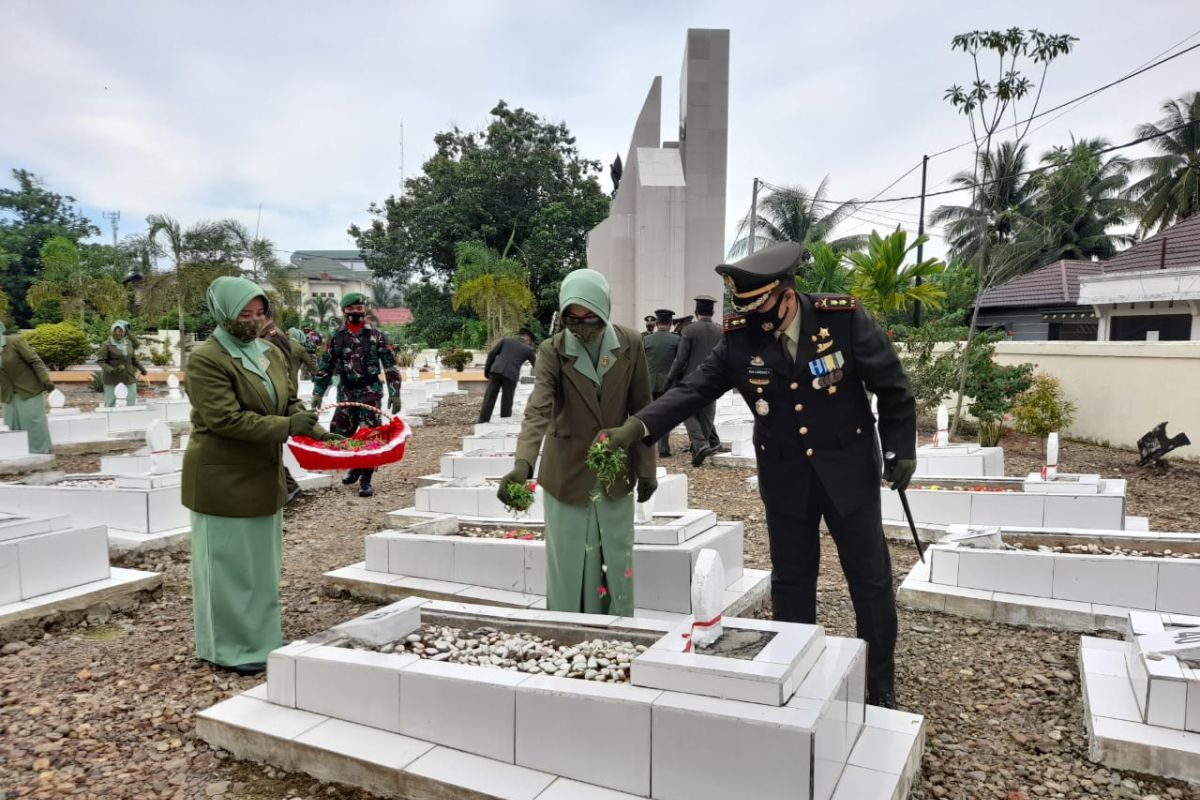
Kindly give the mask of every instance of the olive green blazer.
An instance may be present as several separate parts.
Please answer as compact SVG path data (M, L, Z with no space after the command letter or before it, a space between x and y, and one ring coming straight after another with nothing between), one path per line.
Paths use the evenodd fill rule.
M124 353L107 340L99 349L96 357L97 363L101 368L102 383L107 386L135 383L138 373L146 372L136 355L137 343L131 336L128 341L128 353Z
M7 403L11 402L14 395L24 400L45 392L52 391L54 386L46 366L42 360L25 340L19 335L6 335L6 344L0 352L0 402Z
M271 515L283 507L286 497L281 448L289 435L289 415L305 408L297 397L297 384L289 375L287 360L277 348L267 347L268 373L277 394L273 403L260 377L248 371L216 342L210 338L189 356L184 384L191 403L192 432L183 463L182 503L197 513L231 517L251 517ZM322 437L325 430L318 428L312 436Z
M614 325L619 345L614 363L603 377L599 394L594 383L574 367L575 358L564 353L565 330L544 341L537 352L534 388L527 403L515 458L534 464L542 450L537 480L544 489L561 502L576 505L585 505L597 480L585 465L586 453L601 429L617 427L651 401L647 364L640 333L628 328ZM618 499L630 493L637 479L654 478L656 469L655 454L649 445L638 443L629 447L628 472L606 492L611 499Z

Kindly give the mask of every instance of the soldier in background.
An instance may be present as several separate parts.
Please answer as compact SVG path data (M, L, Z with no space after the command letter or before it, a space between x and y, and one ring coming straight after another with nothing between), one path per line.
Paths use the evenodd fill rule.
M643 318L644 325L644 329L642 333L643 338L648 336L654 332L656 323L656 317L653 315L648 315Z
M488 382L477 423L490 423L497 397L501 398L501 418L510 418L512 414L513 399L521 368L526 361L534 366L536 355L532 347L534 337L532 331L526 328L521 328L517 336L504 337L489 351L484 368L484 375Z
M710 296L700 295L695 298L695 320L684 328L676 357L669 372L668 385L674 385L695 371L721 340L723 330L712 321L716 300ZM720 451L721 443L715 427L715 402L710 402L684 421L690 441L693 466L701 466L706 458Z
M317 411L322 405L322 399L335 375L339 377L337 396L339 402L354 402L377 408L382 407L383 385L379 378L381 371L385 375L389 394L389 410L396 415L401 409L401 374L394 357L394 351L383 332L373 328L366 322L365 297L359 293L349 293L341 302L345 322L331 337L321 357L314 381L312 408ZM362 426L374 427L381 424L380 415L363 408L337 408L330 427L332 432L349 438ZM372 478L374 469L350 470L342 482L348 486L360 480L359 496L364 498L373 496Z
M656 399L664 394L668 386L668 377L680 345L681 337L671 331L673 311L665 309L660 309L655 312L656 330L642 340L648 366L652 398ZM660 457L671 457L669 431L658 440L658 453Z

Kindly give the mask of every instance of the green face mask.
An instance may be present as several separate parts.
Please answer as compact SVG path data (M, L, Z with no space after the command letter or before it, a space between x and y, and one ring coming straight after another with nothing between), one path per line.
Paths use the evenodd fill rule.
M244 343L249 343L258 337L261 327L259 322L252 320L231 319L222 324L224 329L240 341Z

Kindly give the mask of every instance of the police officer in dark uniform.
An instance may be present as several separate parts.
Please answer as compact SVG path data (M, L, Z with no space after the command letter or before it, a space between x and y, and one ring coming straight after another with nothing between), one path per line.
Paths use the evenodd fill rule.
M871 704L894 708L894 656L896 617L890 557L882 532L879 488L880 464L866 388L878 396L879 430L884 450L896 456L887 460L883 475L893 489L905 489L915 469L916 406L906 375L887 337L850 295L806 295L795 290L794 275L803 251L798 243L781 243L718 269L731 293L735 315L726 319L724 338L699 368L660 398L608 433L615 447L658 437L731 388L736 388L755 412L754 441L771 551L773 615L779 620L812 624L816 619L816 586L819 567L819 523L823 517L836 544L856 615L858 636L868 643L868 696Z
M341 305L345 318L344 324L331 337L321 357L314 379L312 410L319 410L326 392L335 376L339 378L337 393L338 401L358 403L374 408L382 408L383 384L380 380L380 372L384 374L388 387L390 412L397 415L401 409L401 374L395 359L394 350L385 333L370 326L366 319L366 298L356 291L343 297ZM335 411L330 427L331 431L348 438L361 427L373 427L381 424L380 415L363 407L340 407ZM359 496L364 498L373 496L372 480L374 469L351 470L343 480L344 486L360 482Z
M679 335L671 331L674 314L671 310L659 309L655 311L656 331L642 339L650 379L652 396L655 400L667 391L669 373L676 358L681 339ZM669 431L658 440L658 453L660 457L670 457Z
M668 375L668 385L673 385L696 370L713 350L722 338L722 329L711 321L715 307L715 298L705 295L695 297L695 320L683 328L677 355ZM688 433L693 467L700 467L707 457L721 451L721 442L715 426L715 402L702 407L699 412L684 421Z
M656 324L656 317L653 315L648 315L643 318L644 326L644 330L642 334L643 339L654 333Z

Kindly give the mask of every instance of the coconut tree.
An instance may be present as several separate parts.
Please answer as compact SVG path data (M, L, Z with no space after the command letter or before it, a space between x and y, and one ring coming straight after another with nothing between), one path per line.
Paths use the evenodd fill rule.
M1027 176L1027 147L1004 141L993 151L980 151L975 169L960 171L951 178L951 184L965 191L973 190L973 201L967 206L938 206L929 218L932 224L944 227L951 254L967 262L973 262L986 248L986 243L1003 244L1012 240L1032 213L1035 188Z
M852 291L866 309L879 320L884 320L890 314L904 310L909 302L919 302L931 308L938 308L945 292L929 279L945 270L945 263L932 258L916 263L906 264L910 252L929 240L927 235L921 235L908 245L906 232L898 229L884 238L874 231L869 236L866 251L850 253L845 257L852 265ZM918 278L925 282L917 284Z
M318 329L327 330L327 323L331 323L336 319L337 305L331 297L316 295L309 297L305 307L306 316Z
M857 206L853 200L834 205L826 200L829 184L829 176L825 176L813 193L800 186L772 188L759 202L753 231L749 231L751 224L749 213L739 222L737 237L730 249L730 257L748 253L751 235L757 250L778 242L798 242L804 246L807 260L814 246L826 242L834 252L844 252L861 248L866 240L866 236L856 235L834 238L834 230L853 213Z
M1200 212L1200 91L1179 98L1166 101L1162 106L1164 117L1156 124L1143 124L1136 129L1139 137L1154 137L1150 143L1159 153L1134 162L1136 167L1149 173L1130 187L1128 194L1143 206L1138 228L1142 235L1164 228Z

